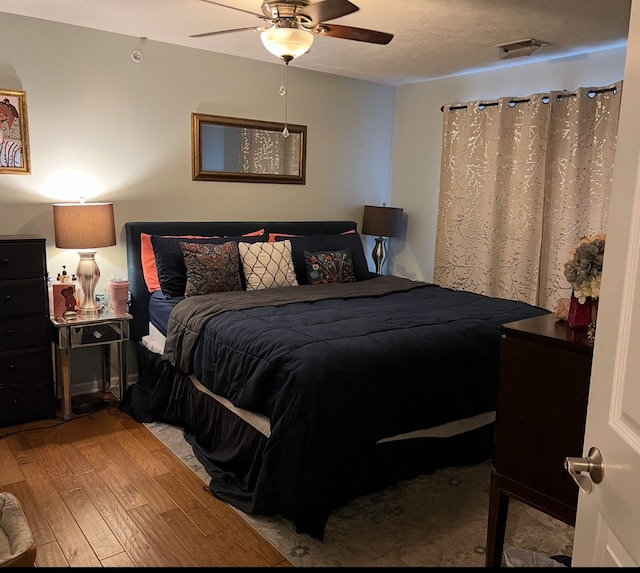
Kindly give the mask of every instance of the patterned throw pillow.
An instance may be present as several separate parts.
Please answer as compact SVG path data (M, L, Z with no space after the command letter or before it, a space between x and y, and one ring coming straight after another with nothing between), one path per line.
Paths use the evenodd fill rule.
M356 281L370 280L371 276L366 256L364 252L362 240L360 234L356 232L347 233L330 235L322 234L289 238L292 245L292 256L297 280L300 285L308 284L307 270L303 252L326 252L350 249L353 262ZM276 242L280 240L278 236L274 236Z
M201 295L217 292L237 291L242 290L239 269L239 256L237 242L228 242L221 244L204 244L180 242L180 247L183 254L186 271L186 282L185 297Z
M308 281L310 285L325 283L335 283L356 282L354 266L350 249L311 253L308 251L304 251L305 262L307 270Z
M294 270L291 254L291 244L289 240L273 243L266 242L252 243L239 242L238 247L246 283L246 290L254 290L279 287L298 286Z

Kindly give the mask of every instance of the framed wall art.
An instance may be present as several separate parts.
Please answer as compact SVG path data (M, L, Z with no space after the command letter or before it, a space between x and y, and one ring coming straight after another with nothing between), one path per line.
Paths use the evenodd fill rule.
M27 174L31 173L27 114L26 91L20 91L0 89L0 173Z

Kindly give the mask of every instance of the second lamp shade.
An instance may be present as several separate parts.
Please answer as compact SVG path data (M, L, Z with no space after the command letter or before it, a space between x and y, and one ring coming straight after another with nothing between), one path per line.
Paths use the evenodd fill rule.
M402 230L403 209L399 208L380 206L365 205L363 219L362 233L367 235L387 237L399 237Z

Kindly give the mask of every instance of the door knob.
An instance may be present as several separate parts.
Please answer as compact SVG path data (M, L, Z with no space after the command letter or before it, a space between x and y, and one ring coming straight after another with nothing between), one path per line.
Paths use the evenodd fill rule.
M579 457L566 457L564 465L565 469L574 480L582 492L587 494L591 492L593 483L597 484L602 482L604 474L604 463L600 450L595 447L591 447L588 453L587 457L577 458Z

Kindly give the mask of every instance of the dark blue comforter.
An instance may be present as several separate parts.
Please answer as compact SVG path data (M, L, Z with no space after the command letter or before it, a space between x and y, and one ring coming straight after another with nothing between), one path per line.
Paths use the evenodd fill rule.
M268 415L272 431L264 450L262 462L270 487L277 493L279 513L292 518L312 508L327 506L327 515L335 503L335 492L348 477L340 473L378 440L495 410L498 380L500 342L503 324L549 312L520 302L487 297L393 277L381 277L357 283L272 289L283 293L233 293L228 306L222 305L208 318L204 299L171 316L165 357L178 364L188 356L196 377L210 390L229 399L236 406ZM188 332L197 332L192 348L184 350L180 337L173 333L179 323ZM256 298L253 308L242 295ZM236 299L240 308L232 311Z

